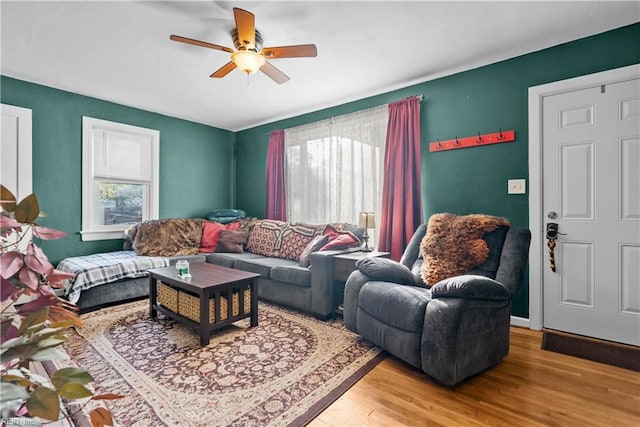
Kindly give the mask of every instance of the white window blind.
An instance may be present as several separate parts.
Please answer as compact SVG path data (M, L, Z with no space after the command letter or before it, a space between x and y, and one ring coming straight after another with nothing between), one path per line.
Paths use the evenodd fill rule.
M133 223L151 219L157 219L159 215L159 131L97 119L83 116L83 139L82 240L94 240L122 238L122 232Z

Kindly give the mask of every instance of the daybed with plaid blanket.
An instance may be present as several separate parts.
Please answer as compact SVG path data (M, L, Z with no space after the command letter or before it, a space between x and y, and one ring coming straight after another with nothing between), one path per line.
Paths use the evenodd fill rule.
M65 287L65 296L72 303L77 303L82 292L91 288L124 279L146 277L148 268L163 267L170 265L169 259L165 257L138 256L135 251L115 251L117 252L102 253L84 256L66 258L57 266L58 270L76 274L75 278L68 281Z
M122 302L133 299L147 297L149 293L149 283L147 269L172 265L179 259L185 259L191 262L202 262L206 260L204 255L198 255L203 223L203 219L163 219L137 223L126 232L122 251L118 251L66 258L59 263L57 269L76 274L75 278L69 281L65 289L66 298L77 305L83 311L89 311L110 304Z

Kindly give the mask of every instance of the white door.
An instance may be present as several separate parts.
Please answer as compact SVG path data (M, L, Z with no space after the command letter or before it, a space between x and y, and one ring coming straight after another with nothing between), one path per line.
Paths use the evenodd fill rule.
M556 272L551 271L548 253L544 262L543 287L543 327L640 346L640 78L545 97L543 101L542 139L543 143L543 208L545 224L557 222L559 234L556 241L555 254Z
M20 200L32 193L32 115L30 109L8 105L0 104L2 114L1 129L0 170L0 182L7 188Z

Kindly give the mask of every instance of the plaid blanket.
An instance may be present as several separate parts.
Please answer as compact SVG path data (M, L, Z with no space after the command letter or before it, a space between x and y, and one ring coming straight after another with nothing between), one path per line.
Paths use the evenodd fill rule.
M135 251L115 251L117 252L102 253L84 256L66 258L58 264L57 269L64 272L75 273L76 277L68 281L65 287L65 294L68 300L74 304L78 301L81 291L104 284L127 278L145 277L149 268L169 266L169 259L161 257L138 256Z

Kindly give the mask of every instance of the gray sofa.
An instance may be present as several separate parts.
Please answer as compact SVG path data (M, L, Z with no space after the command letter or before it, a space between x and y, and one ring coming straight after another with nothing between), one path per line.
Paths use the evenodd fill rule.
M204 223L201 219L188 220L158 220L134 226L126 235L124 249L137 250L136 245L152 250L151 256L162 256L171 266L180 259L185 259L191 262L205 262L260 274L258 281L259 298L298 310L322 319L332 316L335 309L333 270L333 255L354 249L344 249L321 251L310 253L310 267L302 267L296 259L288 259L248 252L246 246L244 253L217 252L211 253L198 253ZM124 278L82 290L76 303L83 313L108 305L149 296L149 283L147 275L140 277ZM357 238L362 234L362 230L351 224L340 224L341 231L351 231ZM308 232L321 233L326 225L298 225ZM241 225L241 230L247 231L250 235L259 220L252 219ZM184 254L176 256L165 256L175 249ZM162 246L166 247L159 253L157 248ZM157 237L166 232L167 236ZM149 236L150 231L156 235Z
M259 298L307 313L321 319L326 319L332 315L335 309L334 304L333 255L344 252L345 250L315 252L311 254L311 268L301 267L297 261L266 256L245 252L241 254L233 253L214 253L206 255L207 262L214 264L256 273L261 275L257 280Z
M484 236L490 251L488 260L484 264L469 271L464 275L442 280L430 288L425 287L420 277L423 262L420 247L428 226L422 224L416 231L399 263L391 260L377 259L361 260L346 282L344 302L344 319L346 327L400 359L421 370L443 384L451 386L498 363L509 353L511 300L519 291L527 264L530 230L502 227Z

